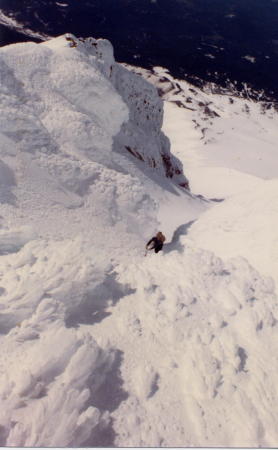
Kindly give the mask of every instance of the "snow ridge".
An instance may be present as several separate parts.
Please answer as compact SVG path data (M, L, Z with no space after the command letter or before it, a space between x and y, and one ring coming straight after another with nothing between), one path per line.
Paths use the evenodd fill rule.
M42 33L36 32L28 28L21 23L16 20L12 15L5 15L2 10L1 12L0 10L0 23L10 28L20 32L25 35L30 36L37 39L46 40L50 38L50 36L49 36L44 33Z

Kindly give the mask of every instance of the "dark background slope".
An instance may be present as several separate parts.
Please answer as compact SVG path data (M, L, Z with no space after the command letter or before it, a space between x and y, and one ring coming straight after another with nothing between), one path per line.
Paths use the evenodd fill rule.
M84 37L90 36L107 38L113 43L117 60L148 68L155 65L165 66L175 77L190 79L197 77L210 81L217 81L224 85L227 79L246 82L258 89L264 89L278 100L278 88L276 78L278 67L278 0L62 0L58 1L48 0L0 0L0 8L2 12L12 17L31 30L53 36L68 32ZM2 25L0 29L1 45L35 39ZM254 63L244 57L249 55L255 58Z

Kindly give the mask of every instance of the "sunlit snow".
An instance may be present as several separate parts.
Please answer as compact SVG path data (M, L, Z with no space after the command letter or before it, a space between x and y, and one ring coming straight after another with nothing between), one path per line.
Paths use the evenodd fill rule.
M115 63L111 44L105 40L79 40L69 34L40 44L24 43L0 48L1 104L0 127L0 413L0 446L60 447L109 446L123 447L228 446L275 447L278 443L277 419L278 411L278 305L276 292L278 263L278 194L277 113L273 105L199 89L174 79L161 67L148 72ZM145 256L145 244L159 230L167 236L162 252Z

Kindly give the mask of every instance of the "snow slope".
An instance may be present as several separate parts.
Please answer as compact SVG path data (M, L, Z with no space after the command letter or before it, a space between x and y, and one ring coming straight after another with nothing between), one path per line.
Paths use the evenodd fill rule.
M188 175L193 192L198 192L210 196L220 196L219 186L221 186L223 196L236 193L247 187L254 188L263 179L277 178L278 174L277 162L277 134L278 118L274 103L263 101L252 101L249 97L254 97L259 100L263 93L251 93L246 87L246 96L237 92L235 86L231 85L230 90L221 90L215 85L206 85L200 89L181 80L175 80L166 69L156 67L151 71L128 66L132 70L140 74L156 86L161 96L165 101L165 117L163 129L170 138L172 151L181 159ZM217 179L222 182L215 181L215 173Z
M273 225L277 217L277 156L275 148L277 114L259 104L239 98L209 94L172 79L162 68L145 74L165 98L165 114L163 123L163 102L155 87L127 68L114 62L112 46L105 40L78 40L70 34L40 44L17 44L0 49L1 100L0 139L0 347L0 446L162 446L276 446L278 349L276 336L278 320L277 283L277 251L278 233ZM162 253L144 255L144 244L160 228L168 237ZM184 107L189 91L192 95L190 110ZM263 144L262 164L257 161ZM241 153L240 161L234 153L234 148ZM190 181L191 193L182 167Z

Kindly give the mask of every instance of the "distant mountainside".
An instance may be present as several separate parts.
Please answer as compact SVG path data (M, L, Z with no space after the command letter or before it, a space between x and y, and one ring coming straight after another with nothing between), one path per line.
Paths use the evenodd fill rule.
M157 65L165 67L177 78L197 83L201 80L215 82L224 87L228 81L238 81L238 89L242 89L242 83L247 83L257 90L264 91L269 97L278 99L276 75L278 69L277 56L278 37L277 32L278 6L277 2L270 0L244 0L211 1L207 0L184 1L176 0L118 0L84 0L77 2L73 0L54 1L38 0L2 0L0 10L1 45L27 40L40 40L71 32L76 36L85 37L93 35L98 38L108 38L115 47L116 60L150 69Z

